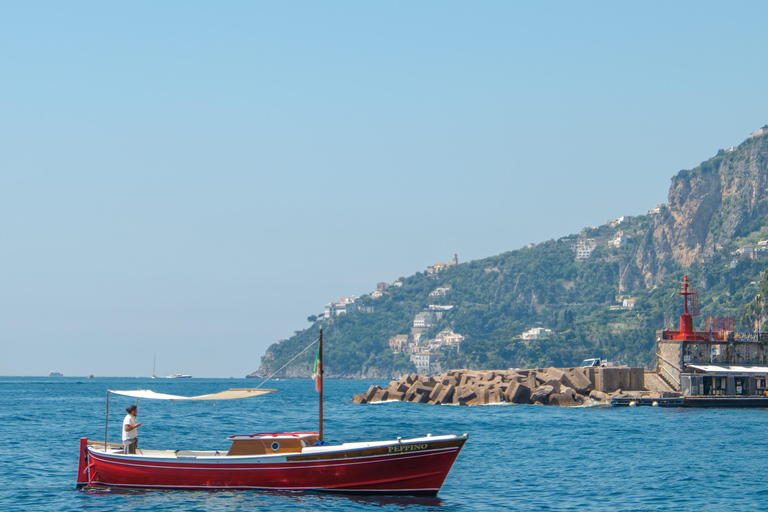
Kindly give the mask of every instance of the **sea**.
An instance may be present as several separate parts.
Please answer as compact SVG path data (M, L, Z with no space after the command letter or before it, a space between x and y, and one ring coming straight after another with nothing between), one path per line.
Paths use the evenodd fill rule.
M668 510L677 511L768 510L768 484L764 473L768 462L768 409L609 408L565 408L510 404L467 407L392 402L362 405L352 404L352 396L381 381L325 380L325 439L332 443L468 433L469 438L437 498L363 497L300 492L75 490L79 441L80 437L120 442L120 427L126 408L136 400L111 394L107 419L107 390L149 389L169 394L198 395L233 388L254 387L262 383L254 379L200 379L0 377L0 511L361 511L601 511ZM278 392L248 399L216 402L139 401L140 448L226 449L228 435L283 431L312 431L318 428L318 397L312 380L272 380L261 386Z

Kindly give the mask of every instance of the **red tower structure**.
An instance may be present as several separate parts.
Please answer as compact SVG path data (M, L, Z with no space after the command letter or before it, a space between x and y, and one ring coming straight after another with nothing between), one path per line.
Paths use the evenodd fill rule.
M686 275L683 280L681 290L676 293L684 297L684 311L680 317L680 326L678 331L671 330L665 331L665 338L675 340L702 341L706 339L705 333L699 332L693 330L693 316L698 315L698 293L696 289L690 289L688 278ZM690 295L691 299L691 305L693 314L689 313L688 299Z
M684 311L680 318L680 327L679 334L684 337L681 339L687 339L688 336L693 334L693 324L692 315L689 314L688 309L688 297L695 293L689 290L689 285L687 276L685 276L683 282L683 290L678 292L678 294L684 296Z

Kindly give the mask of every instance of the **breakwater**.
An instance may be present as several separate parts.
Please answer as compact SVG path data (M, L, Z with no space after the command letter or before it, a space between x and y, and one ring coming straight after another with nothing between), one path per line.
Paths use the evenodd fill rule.
M505 402L520 404L536 404L566 406L607 403L615 396L661 397L664 393L645 389L643 368L613 367L581 368L551 368L544 369L520 369L477 371L462 369L449 370L437 376L405 375L383 387L373 385L364 393L353 395L353 402L361 404L396 400L401 401L436 404L480 405Z

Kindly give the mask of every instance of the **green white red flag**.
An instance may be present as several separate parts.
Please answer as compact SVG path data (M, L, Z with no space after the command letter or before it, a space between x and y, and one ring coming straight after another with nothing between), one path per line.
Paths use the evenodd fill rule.
M312 377L315 381L315 388L318 393L321 389L321 376L322 368L320 360L321 356L320 347L318 347L318 351L314 365Z

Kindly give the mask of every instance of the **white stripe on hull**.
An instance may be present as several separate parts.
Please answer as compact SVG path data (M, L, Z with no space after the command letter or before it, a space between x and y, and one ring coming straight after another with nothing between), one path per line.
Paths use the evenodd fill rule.
M416 452L405 452L397 454L384 454L356 457L333 459L304 460L292 462L288 460L259 462L227 460L222 457L222 461L200 460L194 462L187 460L144 459L131 457L117 458L91 453L94 459L109 464L132 467L185 470L212 470L241 471L299 469L301 467L322 468L343 465L352 465L384 462L388 460L408 459L428 457L443 453L456 452L457 448L452 447L443 449L427 450ZM246 467L231 468L227 466L253 464Z

